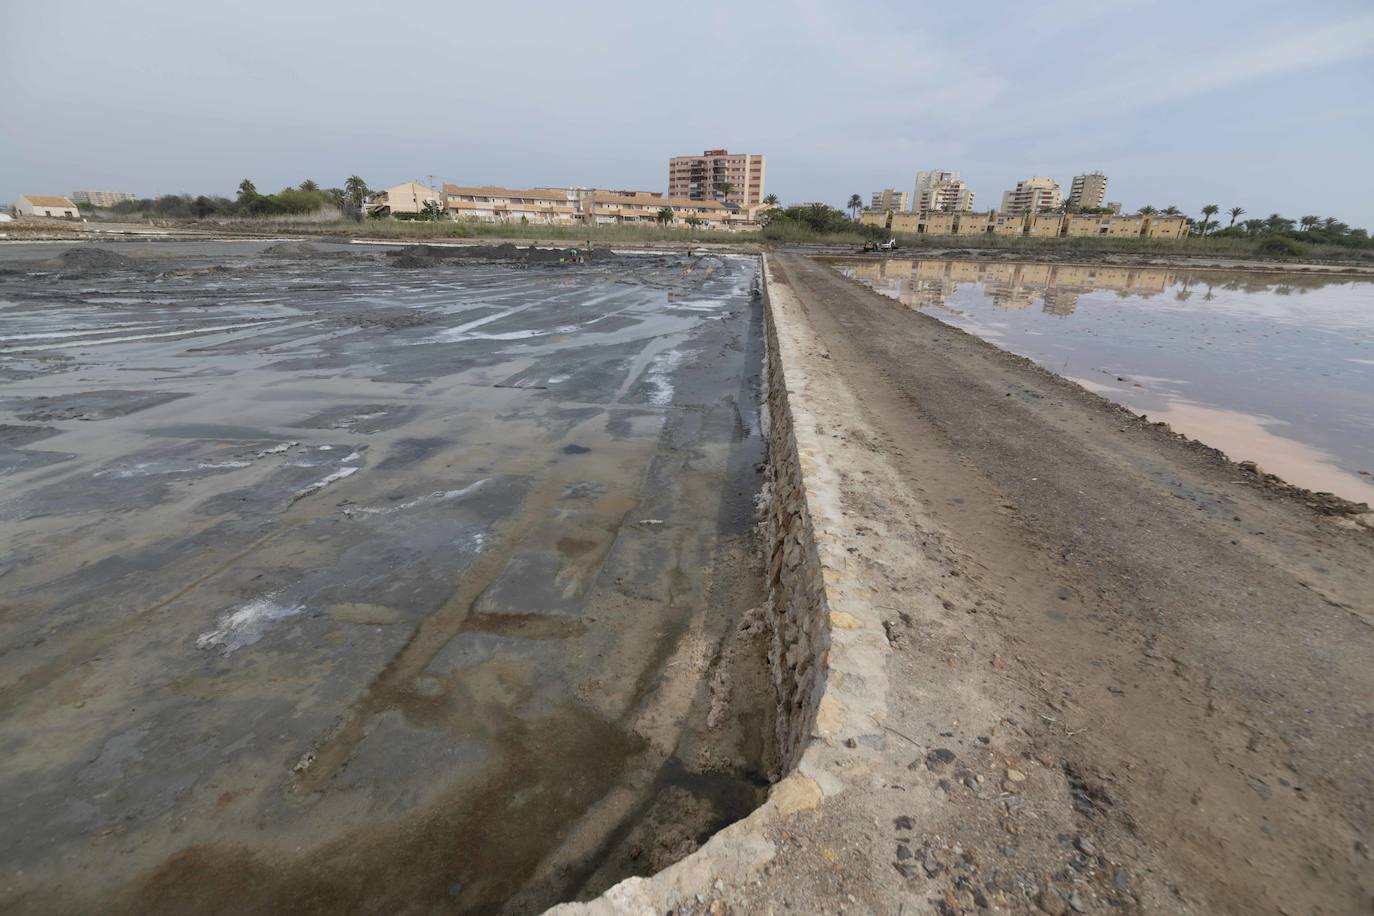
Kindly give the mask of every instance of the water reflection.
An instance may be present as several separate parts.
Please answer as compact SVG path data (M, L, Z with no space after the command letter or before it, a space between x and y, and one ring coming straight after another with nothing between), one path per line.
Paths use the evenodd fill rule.
M1108 290L1120 296L1156 297L1169 292L1177 302L1186 302L1198 293L1203 301L1216 301L1218 290L1247 293L1304 294L1333 285L1346 285L1359 281L1317 274L1260 274L1236 271L1039 263L1007 263L937 259L833 259L840 272L913 307L942 306L956 295L962 286L978 285L995 305L1010 312L1038 307L1046 314L1069 316L1077 310L1081 294Z
M1262 273L1206 269L938 259L832 259L836 269L882 293L1029 358L1100 393L1243 460L1254 460L1293 483L1374 504L1374 281L1302 272Z

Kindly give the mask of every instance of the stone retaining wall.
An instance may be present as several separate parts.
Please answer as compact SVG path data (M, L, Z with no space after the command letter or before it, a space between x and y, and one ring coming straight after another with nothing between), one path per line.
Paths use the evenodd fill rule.
M823 688L829 640L828 607L820 562L790 406L784 359L779 354L777 330L764 282L767 347L767 396L769 475L768 511L765 532L769 597L768 605L771 634L770 665L777 698L776 723L779 754L784 773L795 766L810 737Z
M815 808L826 798L844 791L853 772L844 757L845 744L870 743L881 733L886 709L888 644L879 609L872 602L873 587L845 550L856 521L846 514L838 467L875 481L886 479L882 460L869 451L850 449L831 437L829 430L861 424L861 408L835 372L823 345L815 339L790 288L777 282L764 255L764 299L768 368L769 500L765 539L769 580L770 659L778 703L777 734L784 775L759 809L716 834L698 851L650 878L628 878L589 903L563 904L548 911L563 916L654 916L680 908L683 902L710 898L716 888L748 882L777 854L776 829L798 812Z

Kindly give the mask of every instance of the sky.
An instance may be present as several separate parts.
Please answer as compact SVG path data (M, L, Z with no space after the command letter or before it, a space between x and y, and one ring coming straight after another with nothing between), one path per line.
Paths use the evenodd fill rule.
M767 155L766 189L787 203L821 201L837 206L885 187L910 190L920 169L958 169L976 193L978 208L997 207L1002 191L1030 175L1054 176L1064 187L1079 172L1101 170L1109 176L1108 199L1137 207L1243 206L1249 215L1329 215L1374 230L1374 6L1369 0L1070 0L925 3L918 0L625 2L372 2L293 0L226 2L0 1L0 202L24 193L63 194L79 189L232 194L245 176L266 193L308 178L333 187L355 172L377 188L417 179L517 187L570 185L663 191L669 157L720 148Z

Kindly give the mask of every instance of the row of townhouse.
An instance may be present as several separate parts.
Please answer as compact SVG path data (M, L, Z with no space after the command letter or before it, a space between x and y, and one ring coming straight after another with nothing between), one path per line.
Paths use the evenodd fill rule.
M1187 219L1183 216L1102 214L1044 213L955 212L924 210L914 213L866 211L860 217L861 223L889 228L893 231L914 234L965 236L981 235L1022 236L1041 238L1062 238L1085 237L1173 239L1184 238L1188 233Z
M583 188L543 188L515 189L493 186L463 186L445 183L442 193L416 183L407 183L373 194L366 207L374 215L418 214L433 203L455 220L465 219L486 222L519 222L554 225L664 224L731 231L756 228L756 211L762 207L743 207L723 201L664 196L661 192L633 191L611 191Z

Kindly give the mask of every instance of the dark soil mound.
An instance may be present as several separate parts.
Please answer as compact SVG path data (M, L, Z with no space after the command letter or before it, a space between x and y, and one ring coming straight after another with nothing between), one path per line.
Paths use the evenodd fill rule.
M272 245L262 251L262 256L269 257L311 257L324 253L311 243L297 242L285 242Z
M78 247L67 250L51 262L64 268L87 269L103 269L124 268L134 266L136 262L132 258L109 250L96 247Z

